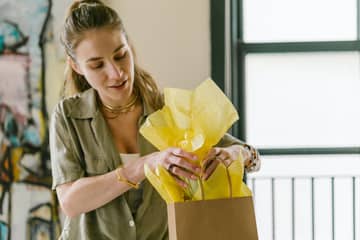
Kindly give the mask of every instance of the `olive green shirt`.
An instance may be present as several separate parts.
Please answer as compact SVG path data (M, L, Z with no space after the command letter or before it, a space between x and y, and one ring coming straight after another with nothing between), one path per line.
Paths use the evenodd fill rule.
M121 159L112 139L111 133L101 112L98 108L95 90L90 89L73 97L62 100L57 106L52 115L50 127L50 145L53 183L52 188L54 189L61 184L74 181L80 178L104 174L115 169L122 163ZM73 218L66 217L60 239L83 240L157 240L168 239L166 203L146 179L142 184L142 200L134 216L132 213L125 194L123 194L101 207ZM157 151L146 139L138 135L141 156ZM240 142L227 134L218 145L228 146ZM145 120L147 115L154 110L145 106L143 113L138 123L139 127Z

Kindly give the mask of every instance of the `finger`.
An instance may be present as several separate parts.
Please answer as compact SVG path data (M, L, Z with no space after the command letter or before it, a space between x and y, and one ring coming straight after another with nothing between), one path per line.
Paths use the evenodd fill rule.
M212 161L208 167L205 171L204 175L202 177L203 180L206 180L212 175L219 163L219 161Z
M195 164L190 162L186 159L184 159L181 157L173 155L169 156L168 160L170 163L187 170L191 172L192 173L200 174L201 173L201 169Z
M166 165L165 165L167 170L170 172L172 171L172 167L176 166L175 165L171 163L166 163Z
M185 170L180 167L176 166L173 166L171 169L171 173L178 176L178 177L182 177L194 180L196 180L198 177L192 173Z
M213 161L217 161L216 158L217 157L213 157L215 158L209 159L203 164L203 171L207 171L205 170L210 166Z
M216 148L212 148L204 158L201 165L202 165L202 169L204 170L208 167L211 162L211 161L215 160L217 152L215 149Z
M171 174L177 183L178 184L182 187L184 188L188 187L188 184L180 178L177 176L173 174Z
M227 151L223 150L219 150L216 155L216 159L220 161L224 161L230 158L231 158L229 153Z
M215 147L217 148L213 148L215 152L215 155L218 156L223 152L223 148Z
M231 157L230 153L226 152L228 151L223 150L221 151L220 151L218 155L216 157L217 160L222 163L227 167L229 167L233 161L233 159Z
M204 158L204 160L211 159L215 157L217 152L215 149L216 148L213 148L209 150L207 154Z
M223 155L219 157L218 156L218 161L225 165L227 167L228 167L232 164L233 160L229 155L223 154L225 155Z
M188 159L194 161L196 161L197 160L197 156L195 154L187 152L180 148L173 148L172 147L171 152L173 155Z
M219 151L215 148L211 148L207 154L207 157L211 158L215 157L218 152Z

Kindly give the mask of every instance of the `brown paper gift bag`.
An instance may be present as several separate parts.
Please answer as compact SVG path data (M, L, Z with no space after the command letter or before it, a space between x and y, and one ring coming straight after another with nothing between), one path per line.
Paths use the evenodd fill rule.
M258 240L257 230L255 217L252 197L239 197L241 198L236 198L209 200L195 201L172 203L167 205L169 234L170 240Z

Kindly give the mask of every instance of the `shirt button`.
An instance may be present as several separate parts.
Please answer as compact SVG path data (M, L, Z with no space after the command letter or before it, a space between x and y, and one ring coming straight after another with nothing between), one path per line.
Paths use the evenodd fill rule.
M129 226L132 227L136 226L135 225L135 222L132 220L129 221Z

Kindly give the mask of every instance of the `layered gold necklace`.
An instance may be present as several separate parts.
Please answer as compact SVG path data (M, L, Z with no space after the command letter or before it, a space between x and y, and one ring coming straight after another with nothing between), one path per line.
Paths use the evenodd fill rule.
M119 115L131 112L135 109L136 103L138 99L138 95L139 96L137 91L134 91L134 93L131 97L129 101L125 105L119 106L113 106L103 103L101 100L99 101L103 110L111 114L111 116L104 116L109 119L114 119L118 117Z

